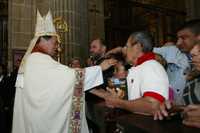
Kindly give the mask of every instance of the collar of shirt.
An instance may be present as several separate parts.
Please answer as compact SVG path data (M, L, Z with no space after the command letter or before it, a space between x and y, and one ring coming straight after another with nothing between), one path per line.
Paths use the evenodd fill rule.
M155 60L155 54L151 52L149 52L142 55L142 56L137 59L137 61L136 66L140 65L146 61L151 60Z

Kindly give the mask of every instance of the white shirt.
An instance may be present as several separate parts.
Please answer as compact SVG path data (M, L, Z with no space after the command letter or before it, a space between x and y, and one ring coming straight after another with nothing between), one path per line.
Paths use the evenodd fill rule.
M135 67L132 67L129 71L127 78L128 90L128 99L130 100L134 100L142 97L145 92L153 92L159 94L165 98L166 99L168 99L168 94L169 84L168 77L164 69L157 61L153 60L149 60Z

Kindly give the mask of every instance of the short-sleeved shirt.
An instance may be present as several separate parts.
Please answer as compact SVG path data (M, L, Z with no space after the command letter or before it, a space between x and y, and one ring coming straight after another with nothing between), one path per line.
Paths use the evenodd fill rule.
M128 90L128 99L130 100L134 100L143 97L146 92L152 92L162 96L163 97L167 100L168 100L169 84L168 77L166 72L161 64L154 60L149 60L135 67L132 67L129 71L127 78Z

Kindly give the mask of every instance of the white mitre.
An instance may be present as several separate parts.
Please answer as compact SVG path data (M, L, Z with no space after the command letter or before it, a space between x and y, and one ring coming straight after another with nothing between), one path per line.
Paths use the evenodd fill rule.
M35 36L40 36L38 37L43 36L54 36L58 37L58 41L60 41L59 35L56 33L55 25L54 27L52 16L50 11L48 12L46 16L42 17L40 13L39 12L38 10L37 12L37 19L35 31Z
M47 14L47 15L42 17L39 11L37 9L37 18L35 32L34 38L32 39L28 48L22 60L19 68L16 82L15 86L18 87L23 88L24 80L23 81L24 77L23 78L24 74L24 65L26 62L27 57L31 54L32 51L35 46L37 41L40 38L38 37L45 36L56 36L58 40L59 44L60 42L60 38L58 34L56 32L55 25L54 27L52 16L50 10Z

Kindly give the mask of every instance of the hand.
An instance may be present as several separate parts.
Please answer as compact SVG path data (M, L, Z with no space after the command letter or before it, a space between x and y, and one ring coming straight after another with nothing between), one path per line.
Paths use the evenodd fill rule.
M172 103L170 101L166 101L160 105L160 109L154 112L154 120L162 120L165 118L163 117L168 117L168 115L169 115L167 110L171 109L172 107Z
M115 108L119 107L119 101L120 99L116 97L108 96L110 97L105 98L106 106L111 108Z
M111 54L122 53L122 49L124 48L121 47L117 47L113 49L112 49L105 54L105 57L107 57Z
M125 91L119 88L115 88L117 89L117 94L118 98L123 99L125 95Z
M117 64L117 60L113 59L107 59L103 61L100 65L103 71L106 70L112 66L116 64Z
M122 48L122 53L125 57L127 51L127 47L126 46Z
M107 92L109 92L110 96L113 97L117 98L118 96L116 90L115 92L115 88L112 88L106 87Z
M118 101L119 97L117 92L116 92L114 88L112 88L112 89L107 87L106 90L107 88L107 92L109 92L109 96L107 97L105 97L106 106L111 107L109 108L114 108L118 106Z
M184 117L183 124L186 124L184 125L195 127L200 128L200 105L188 105L184 110Z

